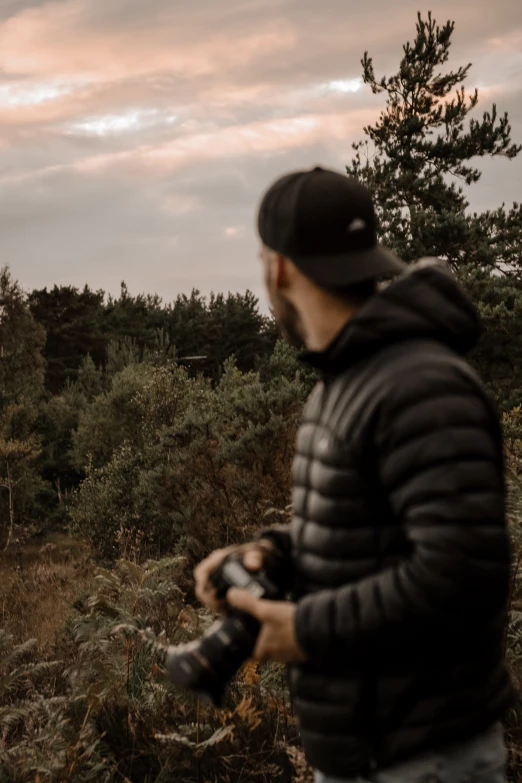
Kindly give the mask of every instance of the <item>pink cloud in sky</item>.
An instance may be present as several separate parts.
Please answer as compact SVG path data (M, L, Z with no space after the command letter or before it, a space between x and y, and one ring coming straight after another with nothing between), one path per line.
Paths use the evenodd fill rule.
M85 173L100 173L105 169L116 168L125 170L122 175L143 177L143 169L149 170L153 176L168 177L176 170L198 162L247 157L251 155L284 154L292 149L308 147L317 143L342 142L355 137L357 130L374 117L374 112L367 110L319 115L307 115L270 121L231 126L205 133L189 132L162 144L135 147L126 150L100 155L93 154L76 160L70 167ZM41 170L21 175L25 181L41 175ZM46 173L55 173L60 166L46 169Z
M351 144L377 116L383 101L362 84L360 58L366 49L373 55L377 74L395 71L405 41L413 37L417 8L408 0L399 0L391 6L383 0L369 0L355 6L343 0L202 0L180 4L169 0L10 0L11 13L0 10L0 252L28 286L64 281L114 288L122 277L139 289L192 284L199 288L245 286L255 238L252 222L257 199L268 180L287 169L324 163L341 170L351 157ZM512 0L478 0L474 6L456 7L452 1L441 0L436 16L439 23L455 17L456 28L450 66L474 62L467 88L479 84L483 111L497 100L499 112L509 109L515 138L522 139L522 12ZM487 186L483 202L509 200L515 189L515 162ZM147 273L142 270L144 247L147 253ZM199 231L204 213L206 231Z
M230 158L252 154L276 153L289 149L309 146L320 141L324 142L335 140L340 142L353 136L355 131L373 118L374 113L367 110L363 111L317 115L313 114L265 122L260 122L223 129L210 134L197 134L184 137L146 151L143 156L145 161L167 169L188 163L196 159Z
M202 78L219 70L228 71L247 66L261 57L272 57L291 48L295 43L295 37L289 25L283 21L266 20L231 44L230 38L213 35L211 29L200 39L186 39L185 30L173 24L163 27L152 18L148 26L118 29L89 28L88 21L90 6L89 0L69 0L64 2L48 3L38 8L31 8L5 22L0 30L0 67L9 73L66 80L81 77L88 81L94 80L98 83L162 73L187 73Z

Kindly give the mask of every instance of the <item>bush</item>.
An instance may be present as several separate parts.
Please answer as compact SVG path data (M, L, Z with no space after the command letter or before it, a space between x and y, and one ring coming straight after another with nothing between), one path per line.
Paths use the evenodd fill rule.
M507 459L507 464L516 475L522 473L522 410L521 406L517 406L508 412L503 414L503 425Z
M295 433L308 387L297 373L291 378L275 374L263 382L258 372L242 373L231 362L227 362L220 382L214 387L201 378L193 379L180 367L149 368L141 377L141 383L132 395L123 395L126 401L121 411L95 403L98 431L117 432L119 419L132 410L132 427L122 428L127 434L126 442L114 449L106 464L87 466L88 476L79 489L71 513L75 529L88 538L99 556L107 560L116 558L120 551L119 538L139 535L142 557L157 557L174 551L187 556L190 566L213 548L246 539L262 524L264 511L270 506L283 507L288 503L290 492L290 472ZM84 431L89 432L89 408L84 416ZM108 417L105 425L99 411L103 409ZM118 387L121 393L123 378L119 376Z

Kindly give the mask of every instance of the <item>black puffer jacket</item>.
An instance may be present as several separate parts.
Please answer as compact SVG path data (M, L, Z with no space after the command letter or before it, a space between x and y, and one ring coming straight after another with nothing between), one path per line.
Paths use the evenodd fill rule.
M308 760L314 767L334 776L365 774L440 745L470 737L502 717L514 697L503 657L503 635L510 571L510 551L505 526L502 445L497 414L477 378L462 357L476 342L480 327L475 310L458 284L442 266L426 263L416 266L371 300L323 354L308 354L308 360L322 370L324 377L309 398L299 432L294 467L294 517L290 529L272 529L268 534L293 559L297 638L311 660L290 670L290 681Z

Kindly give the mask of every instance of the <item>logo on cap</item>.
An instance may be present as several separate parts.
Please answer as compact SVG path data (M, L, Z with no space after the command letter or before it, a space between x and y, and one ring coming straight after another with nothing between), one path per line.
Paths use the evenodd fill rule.
M346 230L349 233L355 233L353 232L364 230L367 226L366 222L360 218L354 218L347 227Z

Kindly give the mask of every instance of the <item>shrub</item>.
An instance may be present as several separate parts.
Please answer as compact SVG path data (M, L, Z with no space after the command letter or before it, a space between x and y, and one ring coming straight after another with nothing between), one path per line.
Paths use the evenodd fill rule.
M188 556L189 567L215 547L245 540L262 524L263 514L268 506L284 507L288 502L290 493L290 470L296 429L308 388L298 375L290 378L278 375L263 382L258 372L242 373L228 361L220 382L213 388L206 380L190 378L182 368L149 368L147 377L131 398L130 406L135 416L134 431L103 466L88 466L88 475L79 490L71 513L75 529L87 537L100 557L113 560L119 553L118 536L140 535L142 556L155 557L174 551ZM107 430L117 430L117 414L112 410Z

